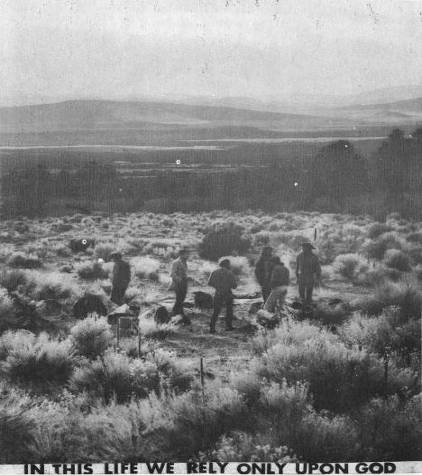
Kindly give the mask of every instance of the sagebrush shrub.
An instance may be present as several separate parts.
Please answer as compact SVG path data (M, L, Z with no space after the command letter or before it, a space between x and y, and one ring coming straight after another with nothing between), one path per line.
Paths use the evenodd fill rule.
M100 258L107 262L110 260L110 256L115 250L115 249L112 245L108 244L99 244L95 246L94 253L97 258Z
M0 394L0 464L14 464L27 462L28 458L31 454L30 446L33 442L33 437L34 423L28 415L28 408L30 405L30 401L28 397L14 389Z
M78 354L86 357L92 359L96 358L104 353L106 349L112 345L114 337L110 327L105 317L96 319L92 317L85 318L72 327L71 332L71 339L73 346Z
M355 348L351 349L346 347L339 338L326 332L315 329L312 336L299 342L292 340L289 345L287 338L271 346L255 364L255 370L259 376L264 377L272 381L281 382L285 379L290 384L296 381L305 381L309 383L309 388L314 400L315 407L339 411L349 410L368 400L369 398L385 392L393 393L406 386L413 386L415 375L410 371L398 369L392 362L390 369L388 387L384 387L384 370L383 361L365 351Z
M132 396L145 397L152 391L159 392L159 377L157 369L155 365L149 362L144 362L140 360L132 360L125 355L112 352L105 352L104 357L83 365L75 370L71 380L71 387L77 391L86 391L96 397L108 402L115 396L118 403L129 400Z
M60 342L51 339L45 334L41 334L37 337L33 338L29 337L25 337L19 340L15 338L13 342L13 346L9 347L5 361L0 365L5 375L10 381L24 385L30 385L39 390L51 390L54 386L66 384L73 370L74 360L72 355L70 342L66 341Z
M239 431L235 431L226 436L226 434L219 438L214 449L203 455L204 460L215 460L221 462L231 462L234 460L246 460L250 462L255 462L264 460L268 462L287 463L291 463L297 461L296 457L294 456L289 448L285 446L274 446L271 438L268 434L260 433L254 435Z
M242 254L246 253L250 247L250 240L243 236L243 228L232 223L220 226L217 226L207 232L199 245L199 254L202 258L214 261L225 255Z
M105 268L98 262L94 262L92 263L85 263L79 264L76 268L78 276L82 279L88 280L105 279L108 277L109 273L106 268Z
M158 281L158 273L160 266L160 262L156 259L149 257L136 257L131 259L130 263L136 276L141 279L149 279L153 281Z
M392 231L394 228L391 226L385 223L374 223L369 227L368 232L368 237L371 239L375 239L379 237L381 235L388 232Z
M403 272L407 272L411 270L411 268L409 256L402 251L395 249L390 249L385 252L384 260L385 264L389 267Z
M0 285L5 288L10 292L17 290L19 286L23 287L27 286L29 279L28 275L25 271L17 270L3 270L0 274Z
M10 256L7 262L10 267L21 268L33 269L42 267L43 263L39 257L35 255L27 255L20 252L16 252Z
M333 263L333 267L336 273L353 283L358 283L360 275L368 271L369 266L366 260L361 256L357 254L341 254L336 257Z
M363 408L359 415L360 438L362 449L360 458L370 460L395 460L399 461L416 460L422 460L422 428L420 422L422 418L422 405L421 394L417 394L407 401L401 401L399 397L393 396L386 399L373 399Z

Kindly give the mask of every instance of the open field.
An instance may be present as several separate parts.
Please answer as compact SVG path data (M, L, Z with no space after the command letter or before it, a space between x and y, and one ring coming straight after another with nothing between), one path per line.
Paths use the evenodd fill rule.
M305 461L420 460L420 317L422 302L422 223L408 221L393 213L382 224L367 217L314 213L213 212L203 213L83 215L2 221L0 229L2 273L0 279L0 422L6 430L0 437L1 463L119 459L128 461L172 459ZM141 314L159 304L170 308L174 298L169 289L169 265L181 245L191 248L189 263L190 286L186 310L192 325L156 324L152 318L141 318L141 353L139 357L136 337L125 333L118 350L112 328L104 318L79 320L73 316L72 305L87 292L98 295L109 311L114 308L109 299L112 250L119 249L132 266L132 281L125 296L128 303L137 305ZM210 291L205 282L217 263L204 259L201 243L211 228L227 227L228 222L234 223L250 245L244 255L220 249L215 250L230 255L239 283L235 303L235 332L224 332L221 316L215 336L208 333L211 310L195 308L192 293L197 290ZM270 244L290 269L291 283L280 326L273 330L262 329L250 305L260 300L252 268L264 244ZM293 265L303 239L315 239L315 245L323 267L323 285L316 293L313 319L307 318L290 307L297 297ZM95 239L95 244L83 252L72 252L68 243L75 238ZM204 360L204 387L200 387L199 358Z

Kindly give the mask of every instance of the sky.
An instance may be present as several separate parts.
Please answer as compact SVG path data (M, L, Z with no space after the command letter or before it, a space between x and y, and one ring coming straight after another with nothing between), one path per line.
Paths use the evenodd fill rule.
M422 84L422 0L383 0L379 1L337 0L0 0L0 104L10 101L33 102L40 98L57 99L83 97L119 98L123 97L190 96L274 98L313 95L349 95L380 88Z

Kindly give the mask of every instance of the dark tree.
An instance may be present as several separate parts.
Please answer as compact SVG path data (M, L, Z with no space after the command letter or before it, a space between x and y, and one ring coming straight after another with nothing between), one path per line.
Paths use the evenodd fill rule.
M340 204L342 204L344 198L364 191L367 187L368 182L366 162L362 156L357 152L349 141L339 140L328 145L322 148L318 154L312 160L309 169L308 177L310 194L312 198L326 196Z

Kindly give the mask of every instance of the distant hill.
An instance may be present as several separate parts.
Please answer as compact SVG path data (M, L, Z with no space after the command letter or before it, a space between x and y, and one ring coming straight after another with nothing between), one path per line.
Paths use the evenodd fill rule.
M219 107L196 105L178 104L163 102L139 102L88 100L77 100L57 103L26 106L0 108L0 133L45 132L71 130L103 130L113 128L157 128L157 126L215 126L228 125L270 128L273 124L276 129L282 124L305 127L316 118L310 116L253 110L230 107Z
M411 99L392 102L387 103L367 104L361 104L353 105L341 108L341 109L346 110L369 111L394 111L398 113L406 114L411 113L422 113L422 96L417 98Z

